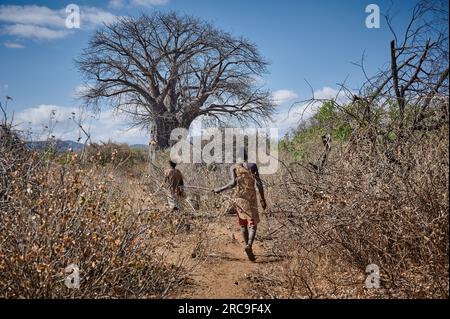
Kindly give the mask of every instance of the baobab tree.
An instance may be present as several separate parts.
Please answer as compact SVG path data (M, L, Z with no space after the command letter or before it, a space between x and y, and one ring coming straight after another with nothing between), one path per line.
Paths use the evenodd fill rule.
M261 88L257 80L267 72L268 62L261 56L256 45L243 38L233 36L196 17L169 13L157 13L150 15L143 14L136 18L124 17L111 24L107 25L95 33L77 63L79 69L85 78L86 88L82 95L86 105L98 109L106 105L129 115L132 124L150 129L160 147L168 146L170 132L177 127L188 128L193 120L201 116L211 116L216 119L235 118L240 121L261 123L272 114L274 107L270 92Z

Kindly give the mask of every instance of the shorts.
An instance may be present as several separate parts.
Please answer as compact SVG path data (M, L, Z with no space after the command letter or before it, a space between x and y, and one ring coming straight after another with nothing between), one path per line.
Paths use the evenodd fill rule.
M250 201L240 198L234 199L232 207L236 210L238 218L239 226L248 226L252 228L256 226L260 222L258 211L256 205L252 205Z
M243 227L243 226L247 226L251 228L254 228L257 224L254 219L241 219L238 214L238 221L239 225Z

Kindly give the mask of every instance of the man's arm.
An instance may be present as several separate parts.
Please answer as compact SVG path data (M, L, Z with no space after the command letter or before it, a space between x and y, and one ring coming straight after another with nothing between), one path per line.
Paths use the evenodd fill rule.
M184 186L184 178L182 174L181 173L180 171L180 177L179 186Z
M226 190L228 190L234 188L237 184L236 179L236 175L235 170L233 165L230 169L230 182L226 185L220 188L218 188L214 189L214 192L218 194Z
M186 195L184 189L184 180L183 176L180 171L179 176L179 181L178 185L179 195L183 197L183 199Z
M267 206L265 199L263 184L258 171L257 165L254 165L252 168L252 172L253 172L255 179L256 186L258 190L260 197L261 204L264 210Z

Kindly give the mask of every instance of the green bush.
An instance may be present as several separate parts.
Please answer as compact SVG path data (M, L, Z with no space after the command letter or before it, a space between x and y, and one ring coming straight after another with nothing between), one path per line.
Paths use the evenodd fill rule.
M311 118L309 121L298 127L292 138L284 137L280 143L280 148L285 151L296 161L302 161L306 160L309 154L309 148L316 149L322 135L330 134L333 140L343 142L348 141L353 131L350 119L343 111L339 110L330 102L325 102ZM307 146L311 143L311 147Z

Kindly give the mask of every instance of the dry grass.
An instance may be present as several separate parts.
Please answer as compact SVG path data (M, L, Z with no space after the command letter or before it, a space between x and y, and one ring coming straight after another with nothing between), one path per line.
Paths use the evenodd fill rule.
M55 298L66 297L89 298L127 298L162 297L182 282L186 274L181 261L177 264L169 263L155 251L160 248L158 241L152 241L161 225L161 214L156 210L145 207L144 202L128 196L129 182L111 166L87 165L79 161L77 154L68 154L57 160L47 159L45 155L27 150L18 135L3 124L1 134L1 159L2 181L0 225L0 280L2 284L0 295L5 298ZM69 289L64 285L65 267L73 263L79 267L81 278L80 289Z
M262 236L267 249L287 260L284 264L262 269L255 277L255 296L277 297L342 298L392 297L397 298L448 298L448 170L449 164L448 124L441 131L412 138L398 149L399 162L393 163L390 156L385 155L384 146L374 150L370 143L361 140L353 144L343 143L334 147L327 168L323 174L318 174L297 162L284 166L279 175L267 181L271 208L266 215L267 228ZM368 264L376 264L380 267L381 289L364 289L365 269Z
M65 154L57 158L27 150L18 135L6 125L2 125L0 168L2 172L0 199L1 208L0 223L0 296L8 298L74 297L79 298L136 298L176 296L178 287L208 259L209 231L212 225L222 221L230 194L222 196L212 195L208 190L228 182L228 165L179 165L188 185L206 188L186 188L189 201L183 202L182 214L172 215L167 210L164 190L161 185L169 157L167 152L160 153L155 165L148 166L143 159L129 164L130 149L112 144L93 147L85 161L80 161L77 154ZM263 177L270 209L264 213L258 237L270 262L261 265L250 276L253 297L287 298L448 298L448 125L435 132L413 136L397 148L379 142L375 146L358 131L351 142L335 142L324 171L319 173L284 154L279 173ZM373 263L381 268L381 289L364 289L366 266ZM73 262L79 266L81 277L80 289L69 289L64 285L65 267ZM321 141L317 138L306 146L305 161L319 158ZM395 163L387 147L395 149Z

